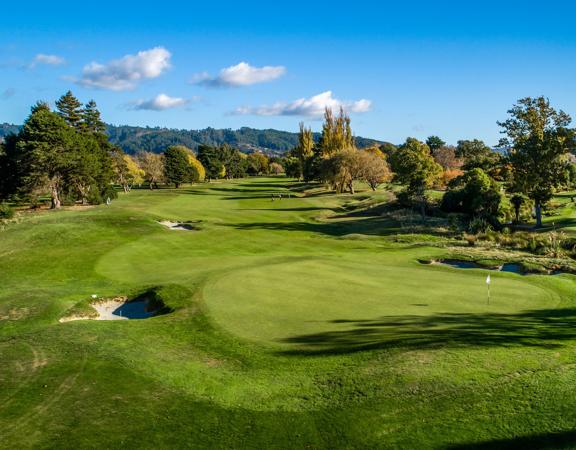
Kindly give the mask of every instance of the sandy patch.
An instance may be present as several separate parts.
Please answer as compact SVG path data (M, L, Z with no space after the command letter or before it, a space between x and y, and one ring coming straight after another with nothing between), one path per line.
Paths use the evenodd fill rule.
M195 229L194 226L188 223L175 222L171 221L164 220L164 221L157 222L171 230L180 231L191 231Z
M73 315L62 317L59 322L67 322L77 320L118 320L141 319L152 317L157 311L148 311L148 302L145 300L140 300L128 302L126 297L119 297L112 299L101 299L90 304L97 314L92 316Z

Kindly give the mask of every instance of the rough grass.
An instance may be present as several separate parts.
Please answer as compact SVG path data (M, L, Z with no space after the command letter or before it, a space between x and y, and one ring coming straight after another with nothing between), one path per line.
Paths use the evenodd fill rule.
M383 192L336 196L280 178L263 178L151 192L134 190L107 207L27 215L0 233L0 448L181 448L471 448L476 445L533 447L549 441L554 446L575 445L576 409L574 355L576 347L575 279L570 275L525 277L507 273L492 273L492 301L486 305L485 270L461 270L417 263L446 256L438 237L407 232L393 216L381 214L376 203L390 198ZM154 286L173 313L139 321L84 321L57 323L67 310L95 293L103 297L139 291ZM174 233L156 222L166 218L181 221L202 221L202 229L194 233ZM293 187L296 195L272 202L269 194L287 191ZM373 213L359 214L362 205Z

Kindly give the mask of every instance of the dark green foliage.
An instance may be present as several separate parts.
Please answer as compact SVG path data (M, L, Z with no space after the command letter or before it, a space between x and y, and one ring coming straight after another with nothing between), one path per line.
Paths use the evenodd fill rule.
M110 146L102 134L85 133L80 122L76 121L76 100L69 92L58 101L60 113L52 112L47 104L39 102L31 108L31 113L17 136L7 137L0 160L0 172L3 176L0 185L0 195L5 198L18 193L32 200L46 193L50 194L52 208L60 207L62 197L87 203L92 199L98 203L113 177L110 153Z
M441 138L437 136L431 136L427 138L426 143L428 146L431 152L433 152L447 144Z
M4 203L0 203L0 220L13 218L15 214L15 212L8 204Z
M471 170L475 168L480 168L486 172L493 173L502 163L502 155L494 151L481 140L473 139L475 140L462 140L458 141L455 153L457 157L462 159L464 163L462 168L465 170Z
M219 147L215 147L204 145L199 145L197 157L204 167L206 172L206 179L231 178L239 178L247 176L249 165L249 158L239 150L225 144Z
M269 167L269 162L267 157L263 153L258 152L248 155L247 162L247 173L251 175L259 175L268 173Z
M80 129L82 125L83 115L82 105L78 99L74 96L70 90L56 101L56 105L58 113L66 122L69 125L77 129Z
M216 149L216 153L225 170L225 178L240 178L246 176L248 165L247 158L238 149L234 148L227 144L224 144Z
M174 146L168 148L164 153L164 157L165 165L164 163L165 178L167 183L173 183L177 189L182 184L190 180L191 170L189 163L187 153L181 146Z
M96 104L94 100L90 100L85 106L82 112L82 127L84 131L91 133L97 134L101 134L105 133L106 129L106 124L101 120L101 116Z
M445 194L442 201L441 207L444 211L452 213L457 212L468 214L473 218L486 221L493 226L499 226L498 218L502 197L499 191L499 188L495 181L486 174L482 169L476 168L453 180L450 185L449 189Z
M513 108L508 111L510 117L506 121L498 123L502 128L507 137L501 140L501 145L509 150L508 158L514 170L514 187L516 191L523 193L533 200L535 205L537 226L542 226L542 205L550 199L557 188L560 187L567 164L565 156L575 148L574 135L574 130L568 128L571 122L570 116L562 111L556 111L544 97L533 99L528 97L520 100Z
M17 137L14 133L6 137L4 143L0 145L0 198L5 199L12 197L17 193L20 181L20 173L22 169L21 165L18 163L19 155L17 149Z
M126 153L134 154L141 150L159 153L169 145L183 145L197 151L200 145L216 147L226 144L238 148L244 152L260 150L268 154L281 155L298 145L298 133L294 133L270 129L260 130L244 127L237 130L208 128L201 130L182 130L159 128L120 126L114 126L108 125L107 130L111 142L122 148ZM360 137L355 137L356 143L361 148L380 143L374 140ZM313 137L316 142L320 139L320 133L314 133Z
M282 155L298 145L298 133L270 129L262 130L244 127L237 130L208 128L201 130L170 129L157 127L117 126L105 125L107 134L111 142L127 153L133 155L141 151L148 151L161 154L169 145L182 145L197 151L200 145L205 145L217 147L226 144L237 148L246 153L252 151L259 150L271 155ZM19 126L5 123L0 125L0 138L19 131ZM356 145L361 148L382 144L377 140L360 137L355 137ZM320 133L313 133L315 143L320 139Z
M52 208L58 208L60 204L60 199L65 186L65 180L70 173L75 157L74 152L78 145L76 133L61 116L53 112L44 104L37 104L32 108L32 112L26 121L18 137L17 150L21 155L19 161L22 171L22 177L19 184L26 193L33 193L40 188L49 191L52 199Z
M512 205L514 209L515 217L515 221L517 224L520 220L520 214L522 206L527 202L527 198L524 195L517 193L510 198L510 202Z
M422 215L425 215L426 201L425 191L433 186L439 180L442 173L442 167L435 162L427 145L413 138L408 138L405 143L393 154L389 161L392 170L395 174L395 181L405 184L408 197L420 202Z
M299 179L302 177L302 166L301 162L298 158L290 157L284 159L283 166L287 177Z
M217 179L221 177L225 174L225 167L223 163L221 158L220 153L217 148L206 145L200 145L198 148L198 152L197 157L204 167L206 172L206 179L209 180L213 179Z

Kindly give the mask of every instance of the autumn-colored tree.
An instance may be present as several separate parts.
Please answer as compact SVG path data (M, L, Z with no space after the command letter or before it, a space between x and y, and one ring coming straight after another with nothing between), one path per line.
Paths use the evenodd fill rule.
M163 155L149 152L139 152L136 158L139 165L144 172L144 178L149 183L149 187L151 190L158 187L158 184L164 180L164 160Z
M131 156L126 154L119 149L113 149L112 154L113 168L117 183L121 185L125 193L129 192L134 184L141 184L144 180L145 173L140 167L135 159Z
M258 175L265 174L269 172L269 161L268 157L264 154L260 152L256 152L249 155L247 159L248 169L248 173L252 175Z
M340 108L339 116L335 117L331 108L325 108L324 121L320 143L320 147L323 157L328 158L343 150L347 149L354 148L354 137L351 128L351 122L349 116L345 114L343 108Z
M462 167L463 161L456 156L456 148L452 146L441 146L432 151L434 159L438 164L442 166L444 170L454 169Z
M299 126L298 145L294 150L294 155L299 159L301 167L304 167L305 163L308 158L312 157L314 149L314 143L313 134L311 128L306 128L303 122L300 122Z
M386 156L384 152L377 146L373 146L362 149L363 152L371 154L380 158L384 160L386 160Z
M269 172L272 174L278 175L282 173L284 173L284 168L280 163L276 162L271 162L269 168Z
M362 179L368 184L373 191L381 184L390 181L392 177L392 175L384 156L382 152L378 149L371 148L360 152L359 153Z
M463 175L464 171L458 168L455 168L451 169L446 169L443 171L442 178L442 185L444 186L448 186L451 181L458 177Z
M206 174L204 166L201 163L195 156L191 151L188 155L188 161L190 168L190 182L197 182L204 181Z

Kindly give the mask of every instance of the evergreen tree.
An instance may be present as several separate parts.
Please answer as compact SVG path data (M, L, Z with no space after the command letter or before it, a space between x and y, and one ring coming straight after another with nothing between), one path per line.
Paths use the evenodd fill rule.
M61 204L61 198L65 185L66 178L70 171L74 157L73 153L76 148L75 130L69 126L63 118L50 110L46 104L39 103L33 107L30 115L26 120L18 137L17 147L21 155L20 163L22 168L22 185L25 191L30 193L36 189L45 189L50 192L51 200L51 208L59 208Z
M167 183L173 183L177 189L182 183L189 182L191 170L188 160L187 152L180 146L174 146L168 148L164 153L164 159L165 163L164 166L165 178Z
M83 115L82 106L79 100L74 96L70 90L67 93L60 97L60 99L56 101L56 106L59 114L64 119L69 126L79 129L82 127Z
M426 141L426 146L427 144L429 148L432 153L433 153L437 150L446 145L446 141L445 143L440 137L436 136L432 135L434 136L429 136Z
M95 100L90 100L85 106L82 112L82 127L84 131L95 134L102 134L106 131L106 127L105 123L101 120L101 116L96 104Z
M225 168L220 158L219 153L217 148L210 146L204 145L200 145L198 149L198 153L197 157L198 159L204 167L206 172L206 176L208 180L220 178L225 171Z
M19 155L17 147L18 138L16 134L11 134L6 136L4 142L0 146L0 199L7 199L17 194L21 181L21 174L22 166L19 162Z

